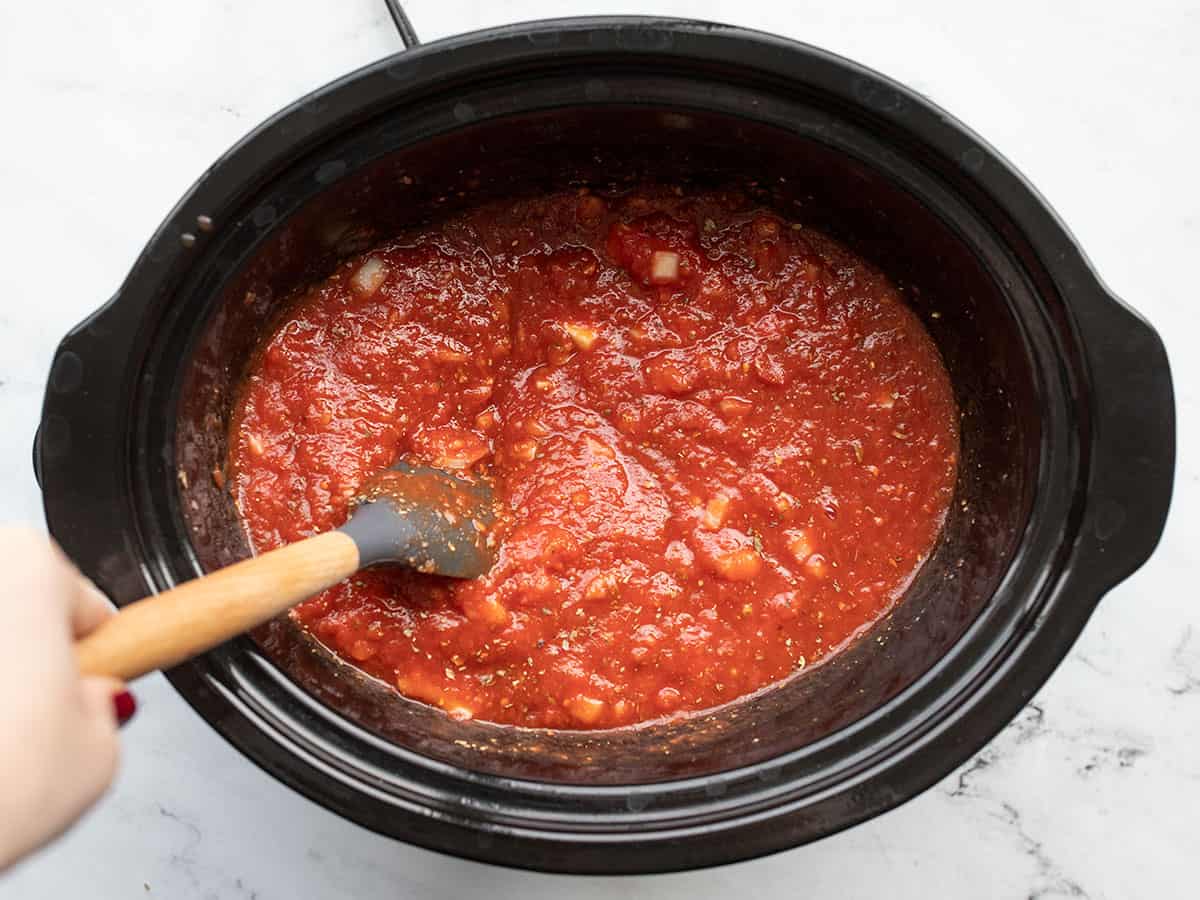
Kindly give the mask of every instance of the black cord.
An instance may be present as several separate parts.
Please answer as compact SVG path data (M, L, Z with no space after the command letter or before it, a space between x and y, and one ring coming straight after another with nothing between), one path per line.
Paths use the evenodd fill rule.
M401 39L406 49L419 45L420 41L399 0L385 0L386 5Z

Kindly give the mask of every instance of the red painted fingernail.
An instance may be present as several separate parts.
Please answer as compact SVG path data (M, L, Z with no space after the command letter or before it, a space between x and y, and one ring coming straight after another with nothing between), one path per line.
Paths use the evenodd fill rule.
M127 689L114 695L113 699L115 712L117 720L119 726L122 726L130 720L137 710L137 703L135 697Z

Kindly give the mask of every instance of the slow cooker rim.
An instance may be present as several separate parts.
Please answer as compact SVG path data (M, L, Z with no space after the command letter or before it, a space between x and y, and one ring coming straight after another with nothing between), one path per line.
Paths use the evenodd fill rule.
M656 32L665 29L669 31L687 33L694 39L701 37L709 39L743 41L768 43L772 49L820 57L841 67L848 67L850 75L872 79L881 93L865 92L877 99L883 108L880 114L887 115L889 105L895 102L895 97L901 97L904 104L909 104L906 114L912 114L912 110L939 115L941 120L957 128L968 138L975 137L959 126L930 104L903 88L853 64L818 50L778 38L727 26L711 26L679 21L635 18L590 19L555 20L527 25L509 26L449 39L416 51L427 56L435 53L447 53L458 47L481 47L496 42L511 41L528 36L521 34L522 30L539 32L547 35L562 32L565 28L575 31L587 29L603 38L616 40L612 36L613 30L623 27L639 29L646 42L653 48ZM210 172L210 177L249 148L255 138L272 127L300 114L306 105L336 93L345 87L367 78L377 78L381 75L394 79L396 73L390 69L394 66L403 66L413 59L413 51L408 51L365 68L303 99L266 123L224 157ZM1099 299L1099 303L1112 302L1092 273L1069 235L1041 200L1009 169L1006 174L1017 180L1019 185L1026 191L1035 213L1041 213L1047 221L1043 223L1053 237L1058 237L1066 248L1064 255L1059 261L1064 269L1074 269L1068 276L1067 281L1075 281L1079 294L1088 294ZM129 296L133 293L131 286L137 275L149 276L142 263L153 262L156 253L165 256L183 256L179 243L180 223L189 220L183 210L202 209L204 205L198 196L207 183L203 179L176 209L148 246L146 251L118 296ZM205 688L198 689L198 684L191 676L198 674L189 670L185 672L177 670L169 675L193 705L198 705L204 700ZM1090 580L1097 595L1105 588L1112 577L1111 569L1137 566L1136 552L1097 577L1094 571ZM1066 642L1050 655L1054 657L1046 669L1046 674L1066 651L1079 628L1059 629L1066 634ZM984 143L975 139L975 147L981 148L985 163L998 165L1003 172L1008 166ZM52 376L51 388L47 396L46 416L62 415L60 406L52 401L52 397L59 398L61 393L54 388L56 378ZM919 788L892 802L878 809L863 811L859 819L864 818L918 792ZM91 320L91 328L104 328L104 316L99 316ZM62 369L70 363L56 362L60 383L62 379ZM1026 686L1032 682L1035 687L1040 686L1042 678L1026 679ZM738 847L739 859L748 854L745 847ZM995 731L1009 719L1006 715L991 731ZM1090 606L1078 620L1076 624L1081 627ZM1068 579L1064 578L1057 584L1061 591ZM969 753L975 750L974 741L967 741L972 745ZM197 697L188 696L189 691L196 691ZM408 834L405 839L421 841ZM213 716L210 710L205 716L211 720ZM1149 524L1150 531L1155 528L1152 520ZM215 682L209 684L208 688L217 687ZM295 786L294 779L284 778ZM68 358L60 353L59 360ZM784 844L792 842L785 837ZM711 862L726 861L721 859L715 859ZM764 852L761 848L751 852ZM847 820L842 826L852 824ZM47 425L44 417L43 428ZM1032 638L1032 632L1026 636ZM821 833L830 833L828 829ZM262 759L255 760L262 764Z

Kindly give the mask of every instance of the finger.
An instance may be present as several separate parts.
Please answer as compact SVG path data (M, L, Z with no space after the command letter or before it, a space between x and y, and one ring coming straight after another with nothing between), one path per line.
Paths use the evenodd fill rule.
M106 677L85 677L80 680L81 701L80 754L76 761L78 800L80 812L94 803L110 785L115 774L119 758L118 724L114 704L114 696L124 690L124 684L119 680Z
M90 701L93 693L109 698L107 704L97 702L98 709L112 713L112 698L123 691L127 690L127 683L118 678L105 675L89 676L80 677L80 686L84 691L85 705L87 709L91 709ZM115 713L111 718L115 719Z
M70 613L73 636L78 639L88 634L113 615L115 611L110 601L89 579L79 573L76 577L76 582L72 597Z
M10 613L28 621L59 621L68 607L69 583L68 573L73 573L73 568L45 533L23 526L0 526L0 562L6 575L6 590L14 599Z
M124 688L120 681L104 677L79 679L75 704L62 711L69 715L68 726L54 747L56 770L40 793L36 808L36 827L31 830L29 849L47 842L65 831L100 798L110 785L116 772L120 747L112 693Z

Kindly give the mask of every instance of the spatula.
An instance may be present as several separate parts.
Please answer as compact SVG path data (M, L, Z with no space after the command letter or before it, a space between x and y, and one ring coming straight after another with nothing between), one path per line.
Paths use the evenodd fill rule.
M299 602L366 567L382 563L396 563L419 571L461 578L473 578L488 572L494 557L490 531L494 518L491 487L483 481L470 481L436 468L398 463L370 478L360 491L350 519L342 527L253 557L131 604L76 644L76 659L82 673L130 680L151 671L170 667L273 618Z

